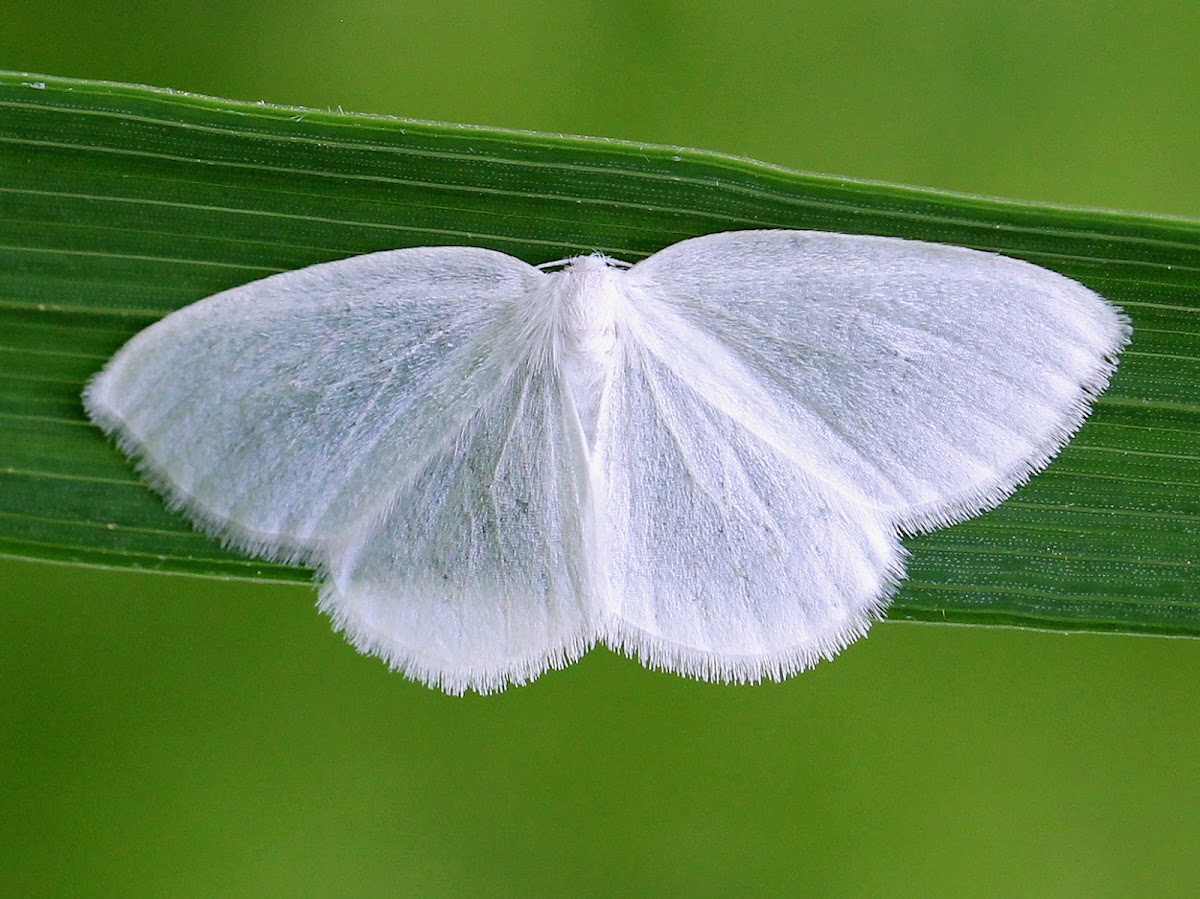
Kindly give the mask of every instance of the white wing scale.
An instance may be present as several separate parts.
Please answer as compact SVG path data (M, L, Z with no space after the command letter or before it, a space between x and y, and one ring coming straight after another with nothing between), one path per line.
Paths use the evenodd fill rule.
M470 688L487 693L572 662L595 643L601 605L592 589L585 545L593 530L584 524L589 508L586 450L577 423L564 413L562 386L553 373L522 367L499 388L453 440L401 485L386 515L371 527L334 542L327 550L327 577L319 604L358 648L379 656L411 676L455 694Z
M89 415L136 457L151 480L211 532L250 552L287 561L310 560L325 538L360 526L363 511L389 495L389 487L454 434L517 362L505 353L510 319L544 278L541 272L503 254L472 248L420 248L361 256L274 276L219 294L174 313L134 337L89 385L83 397Z
M999 502L1060 450L1087 415L1090 401L1104 389L1130 333L1127 320L1098 295L1070 279L1018 260L962 248L889 238L797 231L748 231L709 235L675 244L632 267L629 283L698 329L714 336L752 382L769 393L801 453L815 461L818 476L842 486L888 514L906 532L920 532L965 518Z
M599 425L596 451L607 492L610 595L616 607L605 643L636 655L649 665L712 680L745 681L785 677L832 656L863 633L884 608L902 574L903 549L884 520L808 477L798 460L785 455L699 393L641 345L630 344L612 382Z
M496 689L571 660L593 643L596 627L586 614L588 595L582 580L582 497L587 481L580 430L563 411L560 379L522 356L530 302L545 285L546 275L510 256L472 248L425 248L374 254L286 273L225 292L172 314L130 341L84 392L87 412L131 454L151 481L203 528L251 554L314 564L324 573L321 604L354 644L449 692Z

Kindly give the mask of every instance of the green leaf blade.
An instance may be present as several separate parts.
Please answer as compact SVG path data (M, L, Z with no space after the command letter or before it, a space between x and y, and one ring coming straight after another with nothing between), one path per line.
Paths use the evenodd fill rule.
M756 227L809 228L936 240L1018 256L1078 279L1122 306L1134 321L1134 338L1113 383L1076 439L1048 469L996 510L968 523L910 540L910 575L891 609L893 618L1200 636L1200 222L1041 206L794 173L752 162L685 150L244 104L129 86L0 73L0 555L218 577L306 581L308 572L250 560L225 550L168 510L84 416L78 397L85 381L131 335L168 312L212 293L271 273L373 250L428 244L471 244L491 247L537 263L596 248L631 261L696 233Z

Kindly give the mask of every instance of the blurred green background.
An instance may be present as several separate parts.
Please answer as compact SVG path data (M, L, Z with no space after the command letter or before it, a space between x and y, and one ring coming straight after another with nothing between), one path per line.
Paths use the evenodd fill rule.
M0 895L97 896L728 894L1112 896L1189 894L1200 879L1199 641L885 624L833 662L781 685L735 688L687 682L599 650L572 667L496 697L452 699L413 684L353 651L314 610L312 590L48 566L0 559ZM738 3L734 2L260 2L94 3L66 0L4 8L0 68L145 83L243 99L671 143L744 154L788 167L1028 199L1200 217L1200 6L1181 3L993 2Z

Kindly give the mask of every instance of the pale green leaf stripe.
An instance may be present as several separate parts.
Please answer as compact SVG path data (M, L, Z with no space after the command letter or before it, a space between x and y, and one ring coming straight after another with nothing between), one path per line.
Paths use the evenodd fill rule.
M231 554L168 511L83 416L78 397L83 382L128 336L174 308L255 277L347 255L409 245L466 243L496 248L536 263L595 248L634 260L687 236L739 227L793 227L922 238L1009 253L1077 278L1123 306L1135 322L1135 339L1112 386L1073 445L1044 473L995 511L966 524L910 541L910 576L892 609L892 617L1071 629L1200 635L1200 222L1034 205L795 173L759 163L688 150L237 103L140 87L0 73L0 555L76 564L252 580L306 580L309 573Z

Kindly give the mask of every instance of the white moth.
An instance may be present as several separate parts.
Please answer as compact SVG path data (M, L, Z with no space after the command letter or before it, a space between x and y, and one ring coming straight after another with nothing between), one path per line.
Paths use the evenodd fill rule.
M904 573L901 536L955 523L996 505L1062 449L1107 383L1131 329L1119 309L1072 280L1022 261L968 249L890 238L776 230L721 233L679 242L632 266L594 253L546 271L499 252L473 247L426 247L374 253L280 274L220 293L167 316L129 341L84 391L87 412L136 461L153 485L200 527L251 555L317 566L321 606L354 645L425 683L452 693L497 691L573 661L599 641L657 668L710 680L745 682L787 677L839 652L882 614Z

